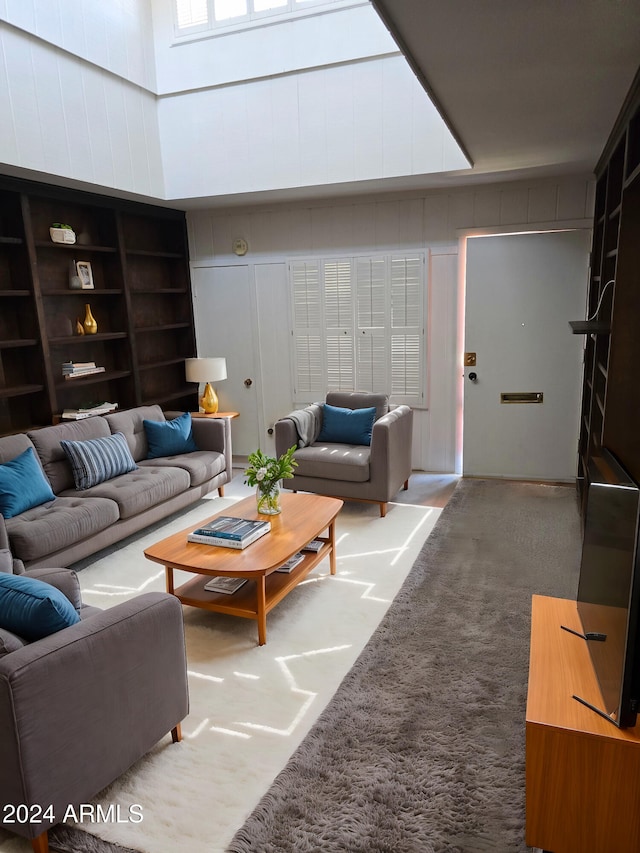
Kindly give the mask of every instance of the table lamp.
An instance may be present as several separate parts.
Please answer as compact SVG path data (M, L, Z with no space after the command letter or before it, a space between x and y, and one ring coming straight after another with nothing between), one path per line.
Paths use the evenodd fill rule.
M222 357L208 357L206 358L187 358L185 364L185 370L186 380L190 382L206 383L203 394L198 401L206 414L215 414L218 410L218 396L210 383L227 379L226 359Z

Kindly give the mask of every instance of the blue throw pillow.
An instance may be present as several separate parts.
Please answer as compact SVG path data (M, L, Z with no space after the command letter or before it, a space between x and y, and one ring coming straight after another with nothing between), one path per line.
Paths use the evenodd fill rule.
M195 451L199 450L192 435L192 422L190 413L186 412L170 421L154 421L145 419L143 423L148 443L148 451L147 458L151 459Z
M79 615L69 600L56 588L42 581L22 575L0 574L0 627L5 629L29 641L35 641L81 621Z
M0 465L0 514L6 519L12 518L29 509L55 499L55 495L40 466L34 452L33 448L29 447L23 453L6 463Z
M324 403L322 428L316 441L352 444L357 445L370 445L373 426L376 414L376 407L357 409L351 409L332 406Z
M62 439L60 443L71 464L76 489L81 490L89 488L114 477L138 469L132 456L125 437L123 433L117 432L110 436L80 441L74 441Z

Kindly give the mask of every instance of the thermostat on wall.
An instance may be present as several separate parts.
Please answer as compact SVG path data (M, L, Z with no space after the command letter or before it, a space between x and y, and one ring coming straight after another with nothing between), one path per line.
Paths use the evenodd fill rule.
M246 254L248 250L248 245L245 239L239 238L234 240L232 247L233 252L238 256L242 256Z

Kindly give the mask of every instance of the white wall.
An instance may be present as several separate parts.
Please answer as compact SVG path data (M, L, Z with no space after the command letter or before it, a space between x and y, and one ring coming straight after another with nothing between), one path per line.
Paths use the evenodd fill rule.
M315 70L226 87L205 90L162 99L159 103L159 121L168 198L186 198L377 179L463 168L468 166L439 116L401 56Z
M129 81L150 89L155 88L155 69L153 48L151 6L149 0L111 0L104 2L93 0L0 0L0 19L13 26L67 52L71 55L109 71Z
M234 265L280 264L272 274L279 274L279 282L270 281L273 294L279 289L279 302L289 300L285 260L298 255L380 251L390 248L423 248L429 251L429 306L428 337L429 365L428 410L416 412L414 432L413 463L416 469L445 472L455 471L456 458L458 378L462 371L458 350L458 289L460 270L458 262L458 238L463 231L569 227L590 218L593 200L591 182L585 177L554 182L520 183L361 200L245 209L191 211L188 215L192 267L212 267L217 285L224 288L226 269ZM262 351L261 341L279 339L286 352L288 337L283 317L264 314L257 318L260 326L259 361L269 363L269 350ZM276 395L282 401L282 386L289 384L289 403L287 411L294 407L289 368L265 379L263 394L266 399ZM254 445L265 445L274 413L265 413ZM230 249L236 237L246 238L250 250L244 258L237 258Z
M144 46L148 40L144 30L145 17L128 19L122 10L127 7L144 9L147 4L113 4L113 20L102 13L94 18L83 9L83 15L72 16L75 5L16 0L0 0L0 113L2 120L0 139L0 163L45 174L45 181L62 177L161 199L164 192L155 95L142 86L81 57L92 52L114 70L147 80L152 73ZM118 42L116 37L122 20L130 22ZM104 9L112 4L87 4L87 9ZM63 48L47 41L48 36L67 46ZM32 34L21 27L31 27L36 34Z
M244 29L220 29L177 39L174 33L173 0L153 0L153 19L155 46L157 91L160 95L249 81L314 68L399 53L395 43L371 6L366 3L350 8L335 8L326 13L301 16L282 22L276 17L269 17Z

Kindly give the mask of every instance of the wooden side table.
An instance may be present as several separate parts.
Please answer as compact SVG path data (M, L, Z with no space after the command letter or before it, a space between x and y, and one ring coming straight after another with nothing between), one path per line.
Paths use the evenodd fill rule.
M239 417L239 412L223 412L209 413L203 412L197 411L199 412L191 412L192 419L193 417L202 418L224 418L233 419Z

